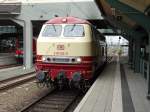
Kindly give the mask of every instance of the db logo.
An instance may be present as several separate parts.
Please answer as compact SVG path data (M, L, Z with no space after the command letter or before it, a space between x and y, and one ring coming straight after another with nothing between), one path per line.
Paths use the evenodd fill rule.
M64 45L57 45L57 50L64 50Z

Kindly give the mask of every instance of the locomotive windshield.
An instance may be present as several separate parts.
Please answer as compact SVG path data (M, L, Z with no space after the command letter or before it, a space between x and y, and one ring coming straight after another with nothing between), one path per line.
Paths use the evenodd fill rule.
M84 29L83 25L79 25L73 24L75 25L66 25L64 29L64 35L63 33L64 37L83 37L84 35Z
M42 34L42 36L47 37L56 37L61 35L62 30L62 26L60 25L46 25L44 30Z

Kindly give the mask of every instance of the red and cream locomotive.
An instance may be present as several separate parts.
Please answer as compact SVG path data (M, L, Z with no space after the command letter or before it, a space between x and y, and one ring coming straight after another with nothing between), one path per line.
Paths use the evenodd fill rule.
M36 67L37 79L41 82L45 83L47 82L55 84L59 86L60 87L62 87L67 84L71 86L72 87L73 86L81 88L85 88L85 87L90 80L94 77L94 71L99 67L103 65L106 61L106 46L105 37L91 25L88 21L81 19L73 17L56 17L46 22L43 26L37 40L37 52Z

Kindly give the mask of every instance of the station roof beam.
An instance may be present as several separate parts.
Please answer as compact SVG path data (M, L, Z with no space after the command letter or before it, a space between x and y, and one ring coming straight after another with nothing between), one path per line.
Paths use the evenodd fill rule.
M1 2L0 5L0 14L3 15L16 15L20 14L21 10L21 3L20 2L12 3L5 3Z
M126 15L131 19L133 20L148 31L150 30L150 20L149 22L150 18L150 17L145 15L145 14L127 5L117 0L112 0L114 1L110 0L106 0L111 6L112 7L120 11L121 11L121 13Z

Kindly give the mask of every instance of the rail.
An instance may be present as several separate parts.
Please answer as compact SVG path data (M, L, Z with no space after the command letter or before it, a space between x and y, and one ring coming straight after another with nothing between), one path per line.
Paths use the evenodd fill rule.
M76 99L80 92L79 91L69 90L71 89L67 90L59 91L58 89L54 89L54 90L45 96L34 102L29 105L20 111L21 112L37 111L46 112L57 112L55 111L60 112L65 112L68 108L73 102Z

